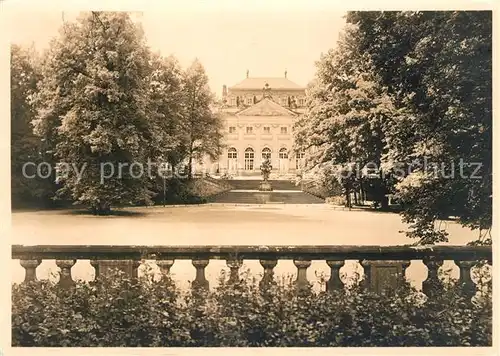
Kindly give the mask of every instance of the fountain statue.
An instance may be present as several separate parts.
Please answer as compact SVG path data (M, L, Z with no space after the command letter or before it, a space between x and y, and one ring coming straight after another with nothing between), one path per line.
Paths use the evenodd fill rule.
M259 190L262 191L271 191L273 190L270 181L269 183L269 178L272 168L270 160L267 157L262 163L260 167L261 172L262 176L263 179L259 185Z

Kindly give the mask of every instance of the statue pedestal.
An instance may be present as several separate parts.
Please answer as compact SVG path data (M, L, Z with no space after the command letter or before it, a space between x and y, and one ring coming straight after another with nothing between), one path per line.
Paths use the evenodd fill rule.
M271 191L273 190L271 185L270 182L266 181L261 181L263 182L260 182L258 190L261 191Z

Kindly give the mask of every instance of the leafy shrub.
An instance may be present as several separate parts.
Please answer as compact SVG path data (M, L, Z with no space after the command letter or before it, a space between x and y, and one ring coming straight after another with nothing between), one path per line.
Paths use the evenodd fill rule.
M154 189L156 195L153 200L155 204L163 204L165 197L165 202L168 204L196 204L205 203L206 199L195 194L190 188L189 184L190 180L186 179L181 179L174 178L166 180L166 195L164 198L163 185L163 181L159 180L158 181Z
M63 289L47 281L13 286L12 327L12 346L70 346L74 347L97 346L161 346L165 347L214 346L228 347L251 346L491 346L492 327L491 283L473 303L464 298L456 285L450 282L438 296L428 299L408 285L403 285L391 294L383 295L373 294L354 284L342 291L316 293L309 288L298 292L291 278L276 280L267 288L260 288L258 280L247 271L242 271L239 282L229 283L225 271L220 275L218 287L208 293L179 290L168 276L156 281L148 275L137 281L128 279L124 275L104 277L97 282L77 282L75 288Z
M211 197L231 189L231 187L226 181L209 178L179 179L173 178L166 181L166 191L165 202L168 204L200 204L207 203ZM155 205L156 204L162 205L164 201L163 182L160 178L156 183L154 190L156 194L154 198Z

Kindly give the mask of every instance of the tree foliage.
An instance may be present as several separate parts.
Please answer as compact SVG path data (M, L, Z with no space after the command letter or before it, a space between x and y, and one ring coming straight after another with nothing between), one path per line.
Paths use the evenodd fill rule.
M33 133L31 122L36 115L32 102L33 97L36 92L37 84L41 78L40 72L39 59L33 49L24 49L16 45L11 45L11 171L11 187L14 206L27 201L40 200L47 203L54 189L50 181L38 178L36 170L38 164L43 161L43 150L42 143ZM49 172L39 171L44 176Z
M183 78L183 116L184 114L183 126L186 142L189 176L191 178L193 162L201 160L206 154L213 160L217 159L221 152L222 144L222 119L216 114L214 109L215 99L209 88L208 81L208 77L202 64L196 59L184 73Z
M390 99L383 88L378 84L377 77L368 58L359 52L357 48L359 33L355 27L347 27L345 32L336 49L324 54L317 63L316 77L308 89L308 111L297 123L295 133L297 149L304 149L308 152L307 169L317 168L326 172L331 172L332 178L341 181L348 204L353 186L364 178L363 171L368 163L380 168L381 158L386 145L384 131L387 120L395 111Z
M463 225L480 231L480 235L491 227L492 181L492 101L491 12L352 12L348 13L346 31L337 48L322 56L317 65L316 77L308 91L308 112L297 125L296 141L299 146L309 148L309 167L332 165L342 174L345 191L354 183L352 172L368 162L375 163L387 189L395 192L404 205L403 218L411 227L410 236L418 238L425 244L447 240L447 232L436 228L436 221L455 215Z
M27 123L13 132L37 142L44 157L55 169L58 187L57 198L67 197L76 203L88 205L97 213L107 213L112 205L150 204L156 188L156 179L163 163L175 165L186 160L199 159L206 154L216 157L220 151L221 139L221 122L212 112L213 98L208 85L208 79L201 64L197 60L185 72L174 57L165 57L149 50L141 28L125 12L91 12L81 14L77 21L63 24L58 38L53 40L41 63L38 84L28 82L23 88L13 87L13 123ZM22 71L31 70L19 53L14 51L18 64L12 69L18 83ZM27 108L25 104L32 97L33 105ZM31 120L35 136L28 126Z
M407 175L398 185L398 191L407 206L404 212L404 219L414 225L416 235L429 242L446 239L446 232L434 230L434 220L456 216L463 225L482 231L490 229L492 216L492 20L491 12L471 11L447 12L356 12L348 14L347 21L358 25L360 33L359 51L367 54L379 75L381 85L386 86L393 98L395 105L405 113L393 117L386 134L390 143L385 162L401 162L408 165L416 161L423 164L424 160L445 167L437 175L434 169L427 170L423 167ZM476 175L481 178L473 177L477 163L482 167ZM463 167L463 175L459 165L461 161L473 165Z
M35 122L35 129L38 134L52 141L55 157L61 162L65 162L84 170L83 175L66 174L60 194L68 193L75 201L90 205L98 211L107 211L111 204L147 201L149 197L145 177L132 178L127 165L119 178L100 180L103 167L116 171L120 163L129 165L134 161L145 162L148 153L145 148L152 139L151 122L148 117L147 81L143 80L149 75L149 54L142 34L125 13L92 13L83 17L77 22L63 26L61 37L52 44L44 69L44 77L39 86L38 101L38 118Z

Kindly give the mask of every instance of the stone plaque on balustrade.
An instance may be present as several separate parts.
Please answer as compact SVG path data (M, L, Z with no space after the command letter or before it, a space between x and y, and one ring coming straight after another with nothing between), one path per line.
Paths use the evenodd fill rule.
M108 275L114 271L118 270L124 272L127 277L132 278L138 278L138 268L141 262L133 260L95 260L90 263L96 270L96 278L100 276L104 276Z
M396 288L405 281L405 271L411 261L396 260L364 260L360 262L365 271L364 276L365 280L364 281L365 286L371 291L379 293L387 292Z

